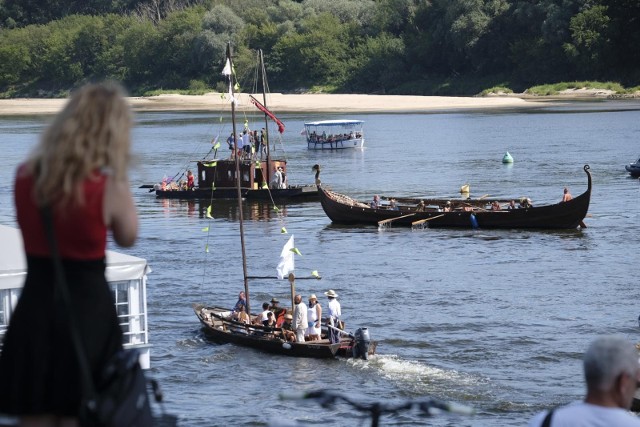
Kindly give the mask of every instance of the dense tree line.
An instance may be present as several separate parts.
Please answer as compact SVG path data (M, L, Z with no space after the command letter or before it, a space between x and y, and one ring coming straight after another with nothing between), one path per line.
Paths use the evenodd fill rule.
M0 91L6 96L32 96L61 95L85 81L110 78L122 81L134 95L156 90L217 88L221 80L220 71L227 41L233 42L237 71L251 72L256 50L263 49L272 90L290 91L307 88L341 92L422 94L473 94L492 86L504 86L519 91L532 85L577 80L617 81L628 87L640 85L640 1L634 0L194 0L49 0L44 6L40 0L0 0Z

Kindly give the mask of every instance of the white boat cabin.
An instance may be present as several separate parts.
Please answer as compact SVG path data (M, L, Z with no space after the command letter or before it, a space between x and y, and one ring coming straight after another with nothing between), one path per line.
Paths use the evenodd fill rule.
M120 325L123 331L125 348L134 348L139 351L141 366L145 369L150 368L150 348L148 332L146 292L147 275L151 270L145 259L135 257L109 250L106 255L107 260L106 277L111 289L119 319ZM26 262L20 230L0 224L0 344L3 339L23 286L26 275Z
M324 121L309 122L304 124L305 128L303 132L306 136L308 149L320 150L329 149L363 148L364 144L364 134L363 127L364 121L358 120L326 120Z

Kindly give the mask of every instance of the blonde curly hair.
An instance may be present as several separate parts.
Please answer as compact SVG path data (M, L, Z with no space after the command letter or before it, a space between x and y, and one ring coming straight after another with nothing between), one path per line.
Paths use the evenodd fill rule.
M130 133L132 125L131 111L122 87L114 82L95 84L87 84L73 93L69 101L44 132L39 143L27 161L27 167L35 175L35 199L39 205L76 203L81 205L84 201L82 189L83 182L97 171L109 172L117 180L127 179L127 171L130 159Z

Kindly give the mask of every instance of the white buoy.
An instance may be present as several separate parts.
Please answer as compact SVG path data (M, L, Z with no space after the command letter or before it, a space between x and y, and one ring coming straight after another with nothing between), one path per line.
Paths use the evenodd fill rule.
M512 163L514 162L513 158L509 152L507 151L504 155L502 159L502 163Z

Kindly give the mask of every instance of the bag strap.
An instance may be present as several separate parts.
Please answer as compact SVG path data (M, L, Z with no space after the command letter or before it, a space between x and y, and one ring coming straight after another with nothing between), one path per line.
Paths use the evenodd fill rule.
M554 408L550 410L549 411L545 417L540 427L550 427L551 423L551 421L555 408Z
M52 211L50 206L45 206L40 209L43 218L45 234L47 238L54 267L54 281L64 306L66 306L72 341L78 360L81 376L82 387L84 391L84 395L91 400L96 394L86 354L82 344L75 316L72 307L71 300L60 256L58 250L54 234L53 219Z

